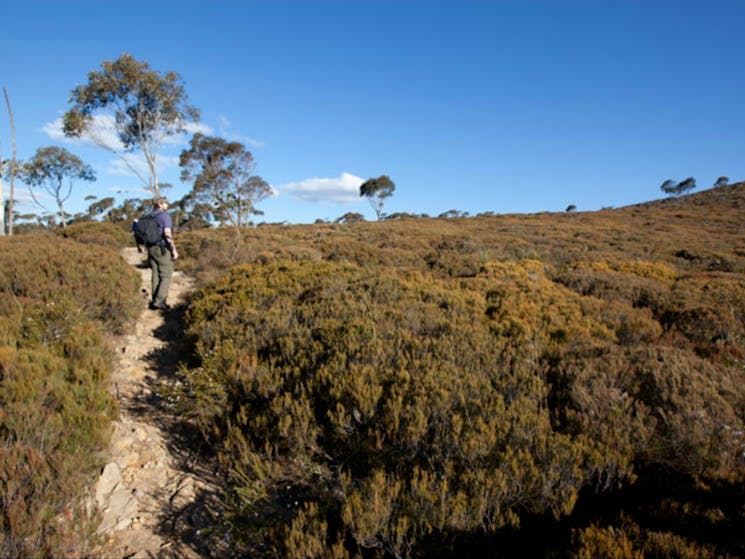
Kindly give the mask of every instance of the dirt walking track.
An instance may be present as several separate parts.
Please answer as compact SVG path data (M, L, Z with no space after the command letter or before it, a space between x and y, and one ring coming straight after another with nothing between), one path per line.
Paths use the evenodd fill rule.
M167 312L144 310L132 333L117 340L119 363L112 377L111 389L120 404L120 417L114 424L107 463L95 487L95 501L104 515L98 531L106 542L96 556L115 559L174 558L208 557L212 555L200 539L201 530L208 522L204 496L211 494L206 480L210 477L198 464L198 460L186 450L189 444L176 444L182 436L170 415L162 411L162 402L154 390L156 384L174 373L183 355L180 313L185 295L192 289L192 281L177 270L174 275L168 300L173 309ZM126 261L141 273L143 300L150 295L150 270L143 266L143 256L133 248L126 248L121 252Z

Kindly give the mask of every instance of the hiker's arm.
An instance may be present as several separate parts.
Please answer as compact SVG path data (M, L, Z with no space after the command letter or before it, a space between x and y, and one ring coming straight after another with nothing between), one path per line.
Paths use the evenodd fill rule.
M178 258L178 252L175 245L171 228L164 228L164 236L169 249L174 260Z

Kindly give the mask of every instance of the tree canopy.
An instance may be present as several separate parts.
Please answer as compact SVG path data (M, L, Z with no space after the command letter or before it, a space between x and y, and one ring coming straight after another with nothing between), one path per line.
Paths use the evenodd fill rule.
M340 223L344 224L349 223L365 221L364 216L357 212L348 212L335 220L336 223Z
M688 192L696 187L696 181L692 176L680 182L678 182L671 180L667 180L661 185L660 189L669 196L679 196Z
M271 195L272 191L268 183L254 174L255 164L252 154L239 142L230 142L218 137L212 137L197 133L191 140L189 149L182 151L179 164L182 168L181 179L185 181L193 180L193 189L190 197L192 204L209 203L212 208L213 216L221 222L238 227L248 226L251 214L261 214L255 207L258 202Z
M63 129L66 136L73 137L87 136L99 145L119 155L131 171L141 179L153 195L159 194L157 166L157 155L164 139L182 133L189 122L196 122L199 118L198 110L187 103L187 95L182 79L177 73L170 71L162 74L151 69L148 63L138 61L128 53L124 53L117 60L102 62L100 71L93 71L88 74L88 83L73 88L69 102L73 105L63 116ZM113 126L120 146L114 145L101 136L96 117L113 120ZM125 155L139 149L145 158L150 176L145 178Z
M35 202L42 208L47 209L34 192L34 188L40 188L55 200L57 208L57 213L64 228L65 222L64 204L71 195L75 180L95 181L96 177L92 168L75 155L63 148L55 146L39 148L31 159L20 166L19 175L22 181L31 187L29 190Z
M383 214L384 199L390 197L395 190L395 184L387 175L383 175L376 178L371 178L364 182L360 187L360 196L366 197L375 211L378 220L380 220Z

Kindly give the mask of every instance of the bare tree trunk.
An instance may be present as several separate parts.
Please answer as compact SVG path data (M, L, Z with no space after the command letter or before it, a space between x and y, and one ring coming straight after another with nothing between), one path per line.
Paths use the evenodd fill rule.
M8 204L8 209L6 213L7 219L7 230L9 235L13 235L13 218L14 192L14 183L17 160L16 143L14 119L8 94L6 88L3 86L3 91L10 120L11 129L12 151L12 156L10 172L10 190Z
M5 227L5 205L3 191L2 176L3 164L1 146L0 147L0 205L2 205L2 208L0 208L0 236L4 236L6 234Z

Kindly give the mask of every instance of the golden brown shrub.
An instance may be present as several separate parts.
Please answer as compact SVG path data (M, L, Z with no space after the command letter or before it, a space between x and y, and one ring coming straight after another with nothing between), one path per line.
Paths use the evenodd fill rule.
M79 500L98 471L110 421L116 415L116 404L106 389L105 382L114 362L114 357L104 337L104 325L109 331L122 328L141 308L136 275L117 255L111 255L99 246L82 244L57 236L27 236L0 240L0 428L0 557L54 557L84 554L93 535L93 521Z

